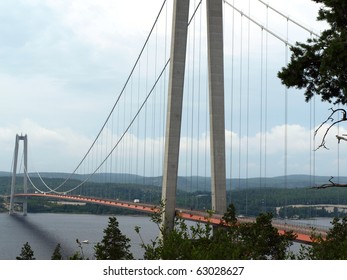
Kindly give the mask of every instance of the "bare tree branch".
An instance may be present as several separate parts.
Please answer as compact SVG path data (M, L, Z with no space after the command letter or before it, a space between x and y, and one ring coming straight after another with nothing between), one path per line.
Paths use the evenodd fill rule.
M338 142L339 144L341 140L347 141L347 138L346 137L342 137L347 135L343 134L342 135L342 136L337 135L336 136L337 140L338 138Z
M334 187L347 187L347 184L341 184L333 182L332 179L335 177L331 176L331 178L329 180L330 183L325 184L318 186L311 187L311 189L322 189Z
M335 109L329 108L332 112L324 122L315 130L314 137L316 137L318 132L324 125L325 124L329 122L332 122L328 128L326 130L323 136L322 140L320 144L315 150L315 151L322 147L326 149L328 149L326 146L326 137L332 127L341 122L347 121L347 113L345 109ZM310 187L313 189L322 189L334 187L347 187L347 184L342 184L336 183L333 181L334 177L331 177L329 180L330 183L323 184L319 186ZM336 135L337 141L338 139L338 145L343 139L343 141L347 141L347 137L343 136L347 136L346 134L342 134L342 136L338 135ZM333 117L336 113L341 111L342 113L342 118L338 120L334 121L336 120Z
M328 149L326 145L326 139L325 139L328 134L328 133L332 127L341 122L347 121L347 113L345 109L334 109L330 108L331 111L332 109L332 112L328 118L322 123L321 124L315 131L314 137L316 137L316 136L318 132L323 126L325 124L330 121L331 122L333 122L326 130L324 135L320 144L315 150L315 151L322 147L326 149ZM341 110L342 112L342 118L336 121L334 120L333 115ZM346 138L336 135L337 139L339 144L341 139L347 141L347 138Z

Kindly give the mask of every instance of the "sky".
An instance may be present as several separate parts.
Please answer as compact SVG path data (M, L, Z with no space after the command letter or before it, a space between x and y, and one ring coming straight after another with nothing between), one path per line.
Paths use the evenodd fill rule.
M11 171L15 134L27 134L29 141L29 171L41 171L72 172L93 141L109 113L128 76L162 4L162 0L140 1L100 0L96 1L90 0L2 0L0 6L0 171ZM226 124L226 138L227 148L232 146L237 150L249 150L247 160L234 152L233 159L241 165L235 169L236 176L277 176L283 174L283 167L263 163L279 160L284 157L283 142L277 140L283 136L284 128L283 121L275 121L276 117L270 116L283 116L283 108L269 101L269 122L257 124L252 128L252 119L247 121L252 130L247 133L237 125ZM331 149L312 153L312 126L308 125L307 117L310 106L305 103L301 92L289 100L289 107L294 109L290 111L287 130L288 160L287 173L313 173L317 175L336 175L338 166L343 166L343 143L337 147L334 137L336 131L332 131L332 138L328 138ZM316 32L321 31L324 25L316 22L315 18L319 6L311 0L266 0L270 5ZM266 18L258 7L264 7L256 0L251 0L249 9L248 1L228 0L247 14L250 10L252 16L265 26ZM286 26L282 19L274 15L268 23L283 38L290 36L290 40L304 40L309 35L300 29L287 32L276 23L280 21ZM206 144L206 132L202 130L189 145L184 144L189 135L184 135L182 150L194 149L198 154ZM327 110L332 106L328 104L321 105L318 99L315 106L315 125L319 125L331 113ZM269 53L268 68L276 72L285 62L281 53L276 59L276 45ZM238 47L232 52L230 46L230 29L226 29L226 59L231 56L235 57L234 67L238 67L237 57ZM250 46L250 54L259 52L260 44ZM141 145L156 145L158 139L149 139ZM230 15L232 10L225 8L226 22L230 21ZM269 87L280 88L280 81L275 83L269 82ZM157 32L159 38L165 30L162 24ZM257 146L262 145L266 142L266 149L257 152ZM225 68L229 70L232 66L230 61L225 63ZM343 133L345 128L340 126L339 133ZM269 49L274 40L269 38ZM247 163L247 172L242 168ZM265 157L260 153L267 154L269 160ZM255 53L254 59L260 59ZM313 157L317 163L312 164ZM198 2L191 0L192 5ZM255 35L259 37L259 29ZM230 83L226 78L226 84Z

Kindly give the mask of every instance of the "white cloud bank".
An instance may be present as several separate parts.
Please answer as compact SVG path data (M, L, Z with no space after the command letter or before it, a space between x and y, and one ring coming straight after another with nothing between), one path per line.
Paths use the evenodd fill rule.
M161 5L162 1L109 1L77 0L73 1L35 0L0 1L0 16L2 20L0 27L1 44L0 49L0 170L10 171L13 154L15 135L19 133L28 134L30 155L29 166L41 171L54 171L71 172L89 147L101 126L130 70ZM287 152L284 145L285 126L272 124L268 131L256 133L256 129L248 136L243 135L239 136L236 132L226 131L228 170L232 169L233 176L270 176L283 175L286 155L288 174L314 172L318 175L335 175L339 165L342 171L346 144L342 142L338 148L335 139L336 130L332 130L327 141L330 150L320 149L314 153L313 131L295 121L287 126ZM205 162L210 158L205 148L209 146L206 135L182 138L180 170L183 175L191 170L194 174L209 175L209 166L205 174ZM147 140L130 134L127 142L141 151L146 149L155 156L154 163L162 162L162 138L147 136ZM287 10L292 15L296 6L304 15L307 7L301 0L295 5L290 1L273 1ZM165 32L165 23L158 28L158 36ZM229 162L232 146L232 168ZM129 170L134 168L135 164L127 164ZM132 150L126 156L134 157ZM141 165L147 164L144 160L140 159ZM168 9L168 21L172 20ZM248 1L235 1L243 4ZM143 64L141 71L146 71ZM275 109L270 113L276 114ZM297 115L301 112L293 112Z
M322 148L314 151L320 144L328 125L323 126L314 139L314 131L297 124L276 125L266 132L240 136L236 132L226 131L226 148L227 176L238 177L278 176L286 174L310 174L334 176L343 174L343 167L346 160L347 142L337 143L336 135L341 135L347 133L346 129L341 125L332 128L326 138L326 145L330 150ZM0 170L10 171L13 154L15 135L20 133L28 134L29 146L29 171L41 171L72 172L84 155L94 140L95 135L87 136L68 127L49 128L29 119L23 119L18 126L9 125L0 127L0 146L2 150L0 160ZM116 148L104 167L99 171L112 172L137 173L148 176L161 175L163 155L164 136L152 136L148 132L146 137L134 135L134 131L130 130ZM197 175L210 176L209 134L203 133L198 138L187 136L181 138L180 161L179 171L181 175ZM121 135L116 135L109 126L101 136L90 156L78 172L91 173L108 154L117 142Z

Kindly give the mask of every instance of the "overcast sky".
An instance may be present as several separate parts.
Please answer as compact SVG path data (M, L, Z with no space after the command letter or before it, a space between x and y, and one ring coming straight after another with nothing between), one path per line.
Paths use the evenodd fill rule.
M97 134L123 86L160 8L163 0L134 1L107 0L2 0L0 6L0 171L11 171L15 134L29 134L29 171L35 171L30 168L42 171L71 172L87 150ZM237 149L248 150L248 159L238 157L237 152L233 155L235 162L242 162L242 166L248 163L247 172L235 166L236 177L265 175L270 176L282 175L284 154L282 137L284 132L283 107L275 105L273 99L269 104L269 121L252 126L252 117L259 119L259 112L248 118L248 124L252 132L246 132L237 125L226 124L227 149L232 145ZM343 142L340 146L340 156L338 156L336 142L333 137L337 132L333 131L328 143L330 150L320 150L312 156L312 120L308 119L308 111L314 107L305 103L302 94L294 93L295 97L289 99L289 107L287 132L288 158L287 173L314 173L318 175L337 175L337 166L343 166L345 152ZM318 33L323 26L315 21L318 5L309 0L267 0L266 2ZM309 34L293 27L289 33L285 30L286 23L273 13L268 22L279 35L292 41L305 39ZM250 11L252 16L265 26L267 22L263 7L257 0L252 0L250 9L247 1L229 0L246 13ZM284 65L283 50L276 59L277 47L270 49L275 39L268 38L269 51L267 68L273 70L271 75ZM316 112L315 125L319 125L328 115L329 104L321 105L317 98L315 108ZM239 67L237 63L238 47L231 51L230 44L230 29L226 28L226 58L235 57L234 68ZM182 148L204 146L206 131L200 131L193 144ZM272 82L275 78L271 77L269 84L269 90L282 88L279 81ZM226 24L231 21L231 9L226 7L225 12ZM250 47L251 54L258 52L261 45L253 43ZM259 152L256 146L263 145L266 140L266 148ZM231 69L230 59L225 65L226 71ZM282 162L279 168L275 163L282 158ZM340 126L339 134L344 133L344 127ZM262 167L258 166L260 162L268 162ZM158 139L149 139L147 143L156 141ZM246 22L243 27L248 31ZM255 53L254 59L260 59ZM235 135L231 141L229 135ZM226 84L231 84L226 77ZM282 27L276 24L281 21ZM265 152L270 160L264 157ZM238 28L234 36L238 36ZM341 175L345 175L341 167ZM235 102L235 108L240 103ZM235 14L235 21L239 20Z

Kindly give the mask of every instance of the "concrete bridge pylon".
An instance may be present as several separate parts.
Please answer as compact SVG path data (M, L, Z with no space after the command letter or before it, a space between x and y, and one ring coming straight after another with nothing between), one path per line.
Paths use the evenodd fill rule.
M163 173L162 192L162 200L165 204L165 208L163 216L163 226L169 230L173 228L176 208L176 197L178 170L180 139L182 115L182 107L184 83L186 55L188 21L189 11L189 0L174 0L171 48L168 99ZM206 0L208 61L209 101L210 131L211 169L211 178L212 210L219 214L224 214L226 210L226 175L225 152L225 127L224 104L224 61L223 38L223 0Z
M23 149L24 155L24 164L23 185L23 194L27 194L28 190L28 186L27 184L28 178L27 174L28 166L28 139L27 135L18 135L17 133L15 140L15 145L13 163L12 175L11 190L10 201L9 214L13 214L14 212L14 202L15 198L14 198L16 182L17 170L18 157L19 143L22 140L24 143ZM23 215L27 215L27 197L24 197L23 204Z

